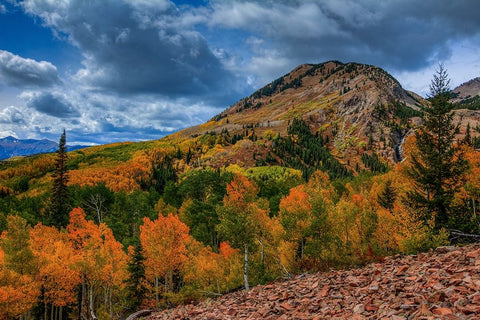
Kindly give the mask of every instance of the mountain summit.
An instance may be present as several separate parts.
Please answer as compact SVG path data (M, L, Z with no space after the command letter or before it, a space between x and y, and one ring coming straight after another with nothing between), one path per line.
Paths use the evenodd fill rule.
M474 98L476 96L480 96L480 77L478 77L464 83L452 90L454 96L454 100L455 102L459 102L463 100Z
M302 119L314 134L321 137L332 154L350 169L366 167L362 160L363 154L387 159L392 163L401 160L400 146L403 138L409 131L412 124L418 123L419 110L428 102L416 94L403 89L399 82L384 70L374 66L355 63L342 63L335 60L319 64L303 64L231 106L205 124L183 130L178 134L185 137L201 135L213 131L218 134L225 132L236 135L254 132L256 136L266 136L278 134L282 136L288 135L288 128L294 119ZM258 145L250 147L248 153L256 153L260 156L267 154L271 145L265 143L264 148ZM245 157L234 156L227 146L225 155L231 162ZM239 164L248 166L252 164L247 161ZM213 159L213 165L223 165Z

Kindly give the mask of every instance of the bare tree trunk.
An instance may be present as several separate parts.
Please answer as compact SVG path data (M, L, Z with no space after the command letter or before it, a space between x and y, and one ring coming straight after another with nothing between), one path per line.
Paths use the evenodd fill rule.
M292 279L292 275L281 262L280 256L279 255L277 251L275 258L276 259L281 271L284 276L285 277L290 279L291 277Z
M94 300L93 291L93 287L91 284L89 287L89 306L91 318L94 320L97 320L97 318L94 312Z
M62 320L63 320L63 308L61 305L59 308L59 319Z
M44 320L47 320L47 316L48 306L46 300L44 303L44 309L45 307L44 312Z
M51 312L50 319L53 320L54 320L54 306L52 303L51 308Z
M157 276L156 275L154 279L155 283L155 300L156 304L155 307L158 308L159 306L159 296L158 292L159 288L159 280Z
M244 277L245 289L248 290L249 290L248 275L248 246L249 245L245 244L244 265Z
M85 275L83 275L82 278L82 292L81 297L80 314L82 319L86 319L86 297L87 293L86 292L86 288Z
M104 287L104 304L105 310L107 310L108 302L108 287L106 284Z
M109 307L110 319L113 319L113 311L112 294L113 288L110 288L109 293Z
M263 266L264 262L264 245L262 240L258 240L259 243L261 247L261 263Z
M473 209L473 213L475 220L476 218L476 207L475 200L476 199L472 198Z

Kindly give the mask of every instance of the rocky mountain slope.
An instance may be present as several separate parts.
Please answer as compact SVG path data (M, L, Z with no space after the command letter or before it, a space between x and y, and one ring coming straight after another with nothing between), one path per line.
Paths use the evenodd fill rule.
M453 101L456 103L461 102L474 97L476 96L480 96L480 77L478 77L464 83L452 90L454 97Z
M350 170L357 171L367 167L361 156L375 154L392 164L403 159L402 145L406 136L412 133L420 123L421 109L429 103L418 95L402 88L399 82L386 72L378 67L355 63L342 63L335 60L320 64L305 64L300 66L231 106L204 124L186 129L173 136L186 138L199 136L214 132L219 135L226 131L231 135L246 135L254 133L259 137L271 136L275 134L286 135L288 126L294 118L302 118L314 133L321 136L332 155ZM462 138L469 123L471 129L480 127L480 107L471 103L480 103L480 96L474 96L480 93L480 79L475 79L455 89L455 101L458 105L455 120L461 125L458 138ZM271 149L271 144L265 142L233 148L233 144L222 149L221 156L213 156L209 158L209 165L218 166L234 163L249 167L255 164L255 160L244 155L257 155L256 159L266 156ZM477 129L470 134L479 136Z
M291 280L256 287L248 291L240 291L225 295L215 300L207 300L199 303L182 306L151 315L148 319L281 319L388 319L394 320L409 319L480 319L480 245L471 245L464 247L442 247L432 251L414 256L400 256L387 258L382 262L374 263L362 268L340 271L332 271L324 273L300 275Z
M396 79L378 67L354 63L345 64L337 61L331 61L320 64L304 64L233 105L207 123L202 125L186 129L175 135L184 137L201 135L214 131L218 134L227 131L232 135L252 131L259 137L274 134L286 135L288 126L294 118L301 118L306 122L312 131L323 138L332 154L350 169L357 167L363 168L361 157L365 149L369 153L376 153L393 163L400 160L401 156L397 152L403 138L414 124L418 123L419 109L428 102L414 93L404 90ZM267 142L263 149L257 145L249 147L248 154L258 153L260 157L265 155L270 146ZM234 162L233 158L238 158L238 151L226 147L224 160ZM253 165L247 162L242 165Z

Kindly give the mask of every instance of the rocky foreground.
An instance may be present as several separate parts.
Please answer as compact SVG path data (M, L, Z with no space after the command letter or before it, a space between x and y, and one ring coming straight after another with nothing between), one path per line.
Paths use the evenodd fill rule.
M291 280L255 287L249 291L241 291L225 295L215 300L206 300L195 305L191 304L153 314L149 319L329 319L480 319L480 244L463 247L442 247L430 252L412 256L390 257L379 263L374 263L362 268L315 274L300 275Z

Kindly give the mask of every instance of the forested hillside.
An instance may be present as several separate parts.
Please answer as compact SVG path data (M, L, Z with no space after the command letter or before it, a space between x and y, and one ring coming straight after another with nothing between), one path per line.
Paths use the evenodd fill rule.
M119 319L141 308L163 308L269 282L299 273L362 265L398 253L414 253L448 243L451 230L472 234L480 234L477 210L480 198L480 153L476 150L480 134L475 110L465 110L452 103L446 72L441 68L432 83L431 98L425 100L402 89L398 82L381 69L372 66L329 62L318 65L303 65L232 106L209 122L155 141L98 146L66 153L65 146L68 132L62 135L57 152L1 163L0 173L0 319L53 319ZM472 112L469 117L460 116Z

